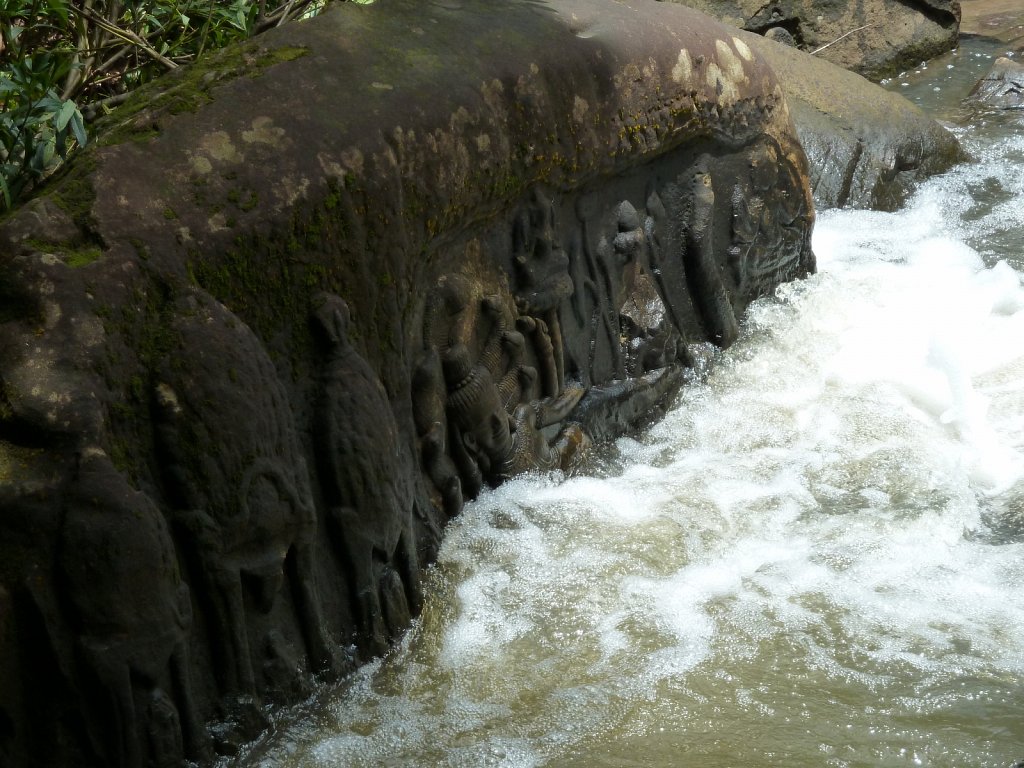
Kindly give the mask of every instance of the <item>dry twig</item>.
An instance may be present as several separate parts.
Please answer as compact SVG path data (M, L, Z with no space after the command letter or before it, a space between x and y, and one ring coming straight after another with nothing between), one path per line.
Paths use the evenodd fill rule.
M849 31L832 41L811 52L812 56L826 49L847 37L857 32L868 28L874 26L874 23L870 23Z

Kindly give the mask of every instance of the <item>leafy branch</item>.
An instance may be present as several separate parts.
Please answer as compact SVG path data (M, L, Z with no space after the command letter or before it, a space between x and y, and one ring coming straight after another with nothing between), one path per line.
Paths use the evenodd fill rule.
M0 5L0 211L13 207L55 170L76 149L88 143L88 122L119 105L132 90L165 72L194 61L207 52L250 37L272 27L319 13L330 0L4 0Z

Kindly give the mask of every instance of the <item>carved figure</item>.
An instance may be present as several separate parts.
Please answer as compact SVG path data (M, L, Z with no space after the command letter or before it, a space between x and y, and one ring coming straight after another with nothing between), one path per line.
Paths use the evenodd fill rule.
M180 578L173 544L163 516L147 496L131 488L102 451L94 447L83 454L65 504L66 517L61 533L60 568L78 632L78 653L96 681L96 687L83 687L89 700L83 702L90 738L107 765L139 768L147 757L152 765L179 766L186 757L197 760L204 756L205 740L193 702L189 672L188 645L192 619L189 590Z
M681 227L675 226L669 212L682 210L682 196L677 184L667 184L661 194L654 188L649 190L646 203L647 215L644 222L645 239L648 249L650 267L668 318L684 340L695 337L704 338L703 326L689 290L682 253L685 246L685 239Z
M539 188L533 191L531 203L516 217L513 227L513 257L517 281L515 290L516 306L522 315L536 318L544 323L551 345L551 359L554 365L555 389L544 393L553 396L565 383L562 333L559 311L563 302L574 294L574 286L569 271L569 257L563 249L556 234L554 204Z
M486 353L474 364L466 345L458 344L446 349L441 360L448 391L447 408L464 448L476 463L485 479L496 480L500 478L503 459L510 454L512 447L511 427L509 418L501 399L493 371L487 364L488 357Z
M575 319L586 340L586 361L575 359L577 370L585 384L609 378L625 378L627 358L620 313L628 285L628 278L644 253L647 236L639 213L628 200L621 200L609 214L598 215L595 204L584 199L576 206L582 236L570 246L571 262L576 279L583 289L574 294L572 301ZM590 233L596 228L597 234Z
M647 206L649 214L644 226L648 236L651 264L668 312L684 337L696 331L712 340L720 346L729 346L737 337L738 325L730 291L719 264L714 238L715 193L710 169L711 159L703 155L692 167L659 191L649 193Z
M156 388L157 431L168 495L175 503L173 517L185 547L197 565L206 603L211 607L210 636L224 692L244 702L257 691L252 648L263 646L262 637L250 637L250 626L258 624L250 613L267 614L274 610L283 580L289 583L306 654L312 668L334 668L335 657L324 626L314 576L313 539L317 524L305 463L302 459L285 391L268 356L251 330L222 306L200 294L183 301L172 326L181 344L160 366L161 383Z
M517 330L511 331L499 299L492 296L474 300L468 281L446 279L428 305L425 327L426 342L442 345L439 350L428 346L414 380L414 406L426 456L432 461L434 473L443 465L439 456L442 436L450 436L447 447L463 493L473 497L485 482L495 485L511 475L529 469L552 469L569 464L569 455L586 445L582 435L564 435L550 445L540 430L564 420L582 395L582 389L560 387L554 346L545 321L527 316L516 319ZM465 321L468 314L488 329L475 359L468 346L473 342L475 324ZM529 337L530 348L542 366L543 380L539 382L537 369L523 363ZM439 357L442 375L439 381L433 362ZM449 474L437 480L452 485ZM438 399L438 390L443 382L444 399ZM538 387L545 397L536 398Z
M590 232L594 218L584 201L580 201L577 212L581 231L579 239L572 242L570 249L570 260L573 266L577 283L583 287L573 295L574 315L587 340L586 361L576 360L577 370L585 385L608 377L621 378L625 375L621 344L621 330L618 324L618 308L614 303L614 295L618 292L612 264L607 263L611 250L606 238L600 237L594 247Z
M413 529L413 486L417 468L405 446L382 383L365 359L355 350L348 337L350 314L347 304L337 295L321 294L314 298L314 318L327 345L327 356L320 373L320 390L314 431L318 471L333 532L343 549L352 604L358 612L357 622L373 653L383 653L392 637L407 626L421 599L418 589L418 566Z
M798 178L789 163L781 161L779 149L769 143L761 143L750 151L747 174L737 180L732 197L732 241L729 250L729 263L738 294L748 302L772 290L779 283L781 275L792 274L795 255L805 251L800 246L809 236L805 203L802 195L790 194L785 191L799 188ZM780 174L789 177L780 180Z
M446 390L439 354L434 348L426 350L414 373L412 383L413 411L422 453L421 458L425 472L440 495L443 509L449 518L456 516L463 507L463 491L458 469L448 453L448 437L447 418L445 410Z
M729 346L738 336L738 324L729 294L721 275L714 244L714 216L715 196L708 158L701 158L687 179L681 180L686 198L686 215L683 221L685 249L684 254L686 273L692 287L694 297L714 342L723 347Z
M581 455L592 443L578 423L569 424L560 431L553 442L549 443L542 431L543 427L556 423L570 413L583 395L583 389L576 388L571 390L556 404L520 404L513 415L514 431L512 451L503 463L503 476L510 477L532 470L549 471L558 469L569 471Z

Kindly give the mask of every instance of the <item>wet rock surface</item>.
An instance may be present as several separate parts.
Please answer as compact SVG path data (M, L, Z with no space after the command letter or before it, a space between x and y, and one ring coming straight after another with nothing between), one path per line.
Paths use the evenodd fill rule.
M946 170L963 157L958 143L952 134L905 99L870 82L856 74L792 48L746 33L743 39L769 62L782 81L800 140L808 156L816 207L849 207L894 210L900 207L917 182L926 177Z
M1001 57L996 60L991 70L972 90L966 100L969 104L982 105L997 109L1024 109L1024 64L1005 57Z
M265 705L306 697L315 678L334 679L387 648L419 609L422 569L433 559L445 522L483 489L522 471L572 470L591 444L631 429L674 393L699 347L730 344L747 303L814 269L809 173L778 81L765 60L732 31L684 7L642 2L574 1L438 4L382 0L370 6L346 4L160 80L111 116L100 139L38 197L0 224L0 763L6 766L169 766L231 753L266 726Z

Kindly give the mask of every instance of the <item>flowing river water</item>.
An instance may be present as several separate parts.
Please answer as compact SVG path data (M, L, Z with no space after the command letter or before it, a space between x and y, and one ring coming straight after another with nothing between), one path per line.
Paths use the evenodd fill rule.
M280 721L277 731L248 753L243 764L260 768L347 768L351 766L565 767L911 766L1000 768L1024 758L1024 228L1024 120L976 113L969 128L956 129L975 160L927 183L900 212L820 211L813 239L820 273L750 307L741 341L712 357L665 418L639 437L619 440L598 465L579 477L521 477L476 500L451 525L429 582L425 613L394 652ZM888 84L947 118L1000 51L995 44L978 41Z

